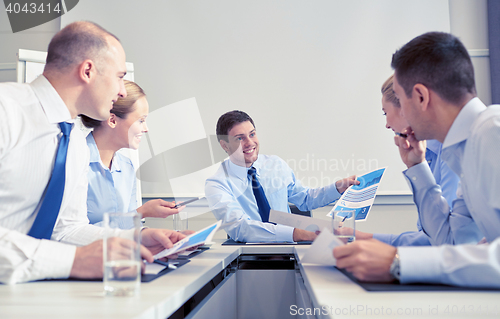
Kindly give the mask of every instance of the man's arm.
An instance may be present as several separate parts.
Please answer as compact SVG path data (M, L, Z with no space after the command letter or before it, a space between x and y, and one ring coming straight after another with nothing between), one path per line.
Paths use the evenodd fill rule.
M470 287L483 287L500 288L500 238L490 244L478 245L457 245L455 246L445 245L437 247L402 247L398 249L400 257L401 283L413 283L417 282L434 283L438 283Z
M270 223L266 223L256 220L252 220L238 201L236 196L230 188L229 183L224 177L220 178L215 177L207 180L205 188L205 194L209 204L210 209L218 220L222 220L223 224L235 222L225 229L231 238L236 241L249 242L293 242L293 228L285 225L275 225ZM242 193L240 196L244 196Z
M66 278L69 276L75 254L76 247L49 240L39 240L15 231L0 227L0 283L11 284L49 278Z
M473 220L461 196L459 190L457 198L454 202L454 207L451 211L447 201L442 195L441 187L436 183L435 178L425 160L425 143L417 141L411 132L406 139L395 135L395 143L399 148L401 158L408 168L404 173L408 180L412 189L415 203L418 209L420 222L423 230L429 237L432 245L468 243L476 243L483 237Z
M435 166L431 166L432 174L435 178L435 180L441 188L443 197L444 197L451 208L453 200L455 200L457 196L457 188L459 180L458 176L451 170L445 162L441 160L440 152L441 147L440 144L436 154L434 151L430 151L428 147L425 152L426 157L429 151L432 157L431 157L435 162ZM374 234L368 238L374 238L382 242L395 246L422 246L431 245L430 238L422 230L420 219L418 219L417 224L418 232L405 232L398 235L392 234ZM431 207L435 206L434 203L436 200L435 198ZM437 202L441 203L440 197ZM357 231L357 239L359 237Z
M390 273L390 267L397 251L400 258L400 282L405 284L410 283L437 283L469 287L500 288L500 238L489 245L459 245L455 246L445 245L437 247L402 247L398 248L373 240L358 241L351 244L334 248L333 254L337 261L337 267L347 270L360 280L365 281L383 281L388 282L394 280Z
M436 183L433 175L426 163L421 163L410 168L404 172L409 181L413 191L414 201L417 206L420 220L423 231L429 236L433 245L450 244L477 243L483 236L471 216L463 199L460 186L457 192L457 199L453 201L453 208L451 211L446 200L442 195L441 188Z
M317 208L325 206L331 203L340 198L340 194L337 189L335 183L324 187L312 189L305 187L301 185L300 181L293 176L293 183L288 185L288 201L291 203L296 205L299 210L304 211L308 211L313 210Z
M444 161L440 160L439 164L440 176L440 180L437 184L441 186L442 195L446 200L450 208L453 206L453 202L457 197L457 190L459 183L460 179L448 166Z
M404 232L398 235L390 234L379 234L377 233L373 234L373 238L378 240L382 242L396 247L401 246L427 246L431 245L429 238L423 231L412 231L408 232ZM356 239L358 239L358 232L356 232Z
M494 105L486 109L480 116L471 129L474 133L467 141L464 152L463 163L463 196L470 210L472 215L488 241L492 242L500 236L500 165L498 160L500 157L500 125L500 106Z
M281 160L282 169L286 175L290 176L290 182L287 186L288 190L288 201L296 205L299 210L304 211L313 210L320 207L323 207L331 203L340 198L341 194L350 186L359 184L360 182L356 181L356 177L352 176L339 180L332 184L327 186L313 189L303 186L298 179L296 179L295 175L291 168L283 161Z
M91 279L103 277L103 240L98 240L86 246L76 248L76 252L74 257L74 261L71 270L70 277L75 278L80 278ZM150 263L154 261L153 255L158 253L165 249L172 248L174 243L186 237L184 234L172 230L164 229L144 229L141 233L141 258ZM113 237L108 239L108 245L114 246L119 248L130 245L130 240L117 237Z
M313 232L297 228L294 228L293 231L293 241L295 242L308 241L314 241L319 233L319 231L317 232Z

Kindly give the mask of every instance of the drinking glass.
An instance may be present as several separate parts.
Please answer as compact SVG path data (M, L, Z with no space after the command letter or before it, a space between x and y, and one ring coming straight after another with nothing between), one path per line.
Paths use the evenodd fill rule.
M333 234L343 242L347 243L351 242L355 240L355 216L356 210L354 209L339 207L334 210L332 214L332 224Z
M103 242L103 252L104 274L103 280L105 294L109 296L131 296L138 295L140 291L141 269L141 258L140 254L141 238L140 234L141 230L141 217L137 212L121 213L113 213L104 213L104 222L105 234Z

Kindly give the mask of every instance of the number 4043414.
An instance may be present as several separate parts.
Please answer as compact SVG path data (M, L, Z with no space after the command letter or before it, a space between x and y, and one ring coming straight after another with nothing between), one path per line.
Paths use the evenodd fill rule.
M14 14L25 13L51 13L55 12L60 13L61 11L59 2L55 3L56 4L50 3L26 3L22 4L14 2L13 4L12 2L7 4L6 10L9 14L16 13Z

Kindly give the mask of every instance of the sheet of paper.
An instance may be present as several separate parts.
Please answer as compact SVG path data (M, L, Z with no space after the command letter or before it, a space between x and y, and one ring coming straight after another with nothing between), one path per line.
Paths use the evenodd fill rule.
M150 274L155 275L157 274L166 268L166 266L155 263L150 263L146 262L145 273L146 274Z
M356 221L365 221L372 206L376 195L377 190L386 168L381 168L361 176L357 176L357 180L360 181L360 185L354 185L350 187L344 192L331 211L327 215L328 217L332 217L332 211L340 211L348 209L355 209Z
M155 259L159 259L167 256L172 255L190 248L196 246L211 242L214 235L222 224L222 220L215 223L195 233L190 235L178 242L174 244L173 248L166 249L159 253L154 256Z
M245 242L247 243L242 243L240 244L249 245L279 245L281 244L286 245L291 243L289 242Z
M190 251L186 250L184 251L179 253L178 256L181 257L181 256L183 257L187 257L201 250L197 249L195 250L188 250Z
M310 263L315 264L335 266L336 264L336 260L333 256L333 249L336 247L344 244L341 240L335 237L331 232L324 228L301 259L300 258L301 263Z
M270 213L269 221L276 223L314 232L322 229L326 227L332 233L332 224L331 220L325 220L294 214L287 213L274 210L271 210Z

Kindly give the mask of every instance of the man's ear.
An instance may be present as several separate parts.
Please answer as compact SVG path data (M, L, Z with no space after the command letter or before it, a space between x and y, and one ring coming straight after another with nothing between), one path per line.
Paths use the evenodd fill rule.
M228 142L224 141L226 140L220 139L219 141L220 145L224 150L225 152L229 154L229 151Z
M115 128L117 124L117 116L113 113L111 113L110 116L107 121L106 120L108 126L112 128Z
M92 60L88 59L81 63L78 69L78 74L81 80L87 83L94 79L94 78L97 73L96 67L94 62Z
M428 88L424 85L419 83L416 83L413 88L412 97L419 107L420 107L421 111L426 111L429 105L430 101L430 92Z

